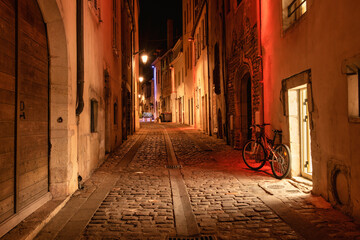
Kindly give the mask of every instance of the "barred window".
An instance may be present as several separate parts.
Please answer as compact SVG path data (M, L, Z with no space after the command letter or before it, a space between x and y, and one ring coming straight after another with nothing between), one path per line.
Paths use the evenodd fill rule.
M306 13L307 9L307 1L305 0L283 0L283 29L285 30L291 26L291 25L297 21Z

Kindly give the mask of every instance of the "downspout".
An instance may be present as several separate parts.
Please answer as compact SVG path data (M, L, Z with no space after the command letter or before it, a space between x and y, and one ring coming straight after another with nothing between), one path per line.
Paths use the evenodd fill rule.
M77 96L76 101L77 105L76 110L76 116L79 116L82 112L84 108L83 91L84 93L84 34L84 30L83 25L84 27L83 12L83 0L76 0L76 21L77 53Z
M227 79L226 64L225 66L226 60L226 19L225 4L225 0L223 0L222 3L222 62L223 82L224 95L225 105L225 109L226 107L225 114L225 122L226 136L226 140L227 144L230 144L229 137L229 133L230 131L228 127L228 114L229 110L228 109L227 88L227 83L226 85L227 80L225 79Z
M134 59L133 52L134 48L134 44L133 40L135 39L134 35L135 35L134 29L132 27L130 35L131 49L131 86L131 103L132 101L130 112L131 110L131 116L133 120L131 124L131 128L130 129L131 134L133 134L135 131L135 113L133 109L134 108L135 100L134 98L133 100L134 87L134 83L133 85L134 79L134 66L133 68Z
M262 95L262 99L261 103L262 105L261 112L260 123L264 123L264 90L263 71L263 61L262 50L261 31L261 0L258 0L258 5L257 9L258 11L257 15L258 29L258 54L259 54L258 58L259 58L261 63L260 66L260 76L261 78L260 83L262 83L262 89L261 87Z
M209 60L210 62L209 53L209 17L208 8L209 10L208 4L208 0L206 0L206 35L207 53L207 61L208 79L208 105L209 111L208 109L209 119L209 136L212 136L211 125L211 95L212 93L210 85L211 81L210 76L210 67Z
M133 52L134 52L135 45L134 41L135 37L135 27L134 8L134 1L132 1L132 8L134 9L131 9L130 1L128 0L127 0L128 8L130 13L131 21L131 31L130 35L131 51L131 94L131 107L130 111L131 113L131 117L133 120L131 124L130 130L130 134L133 134L135 131L135 125L136 125L135 121L136 121L135 117L134 106L135 102L134 95L134 70L133 66L134 58Z

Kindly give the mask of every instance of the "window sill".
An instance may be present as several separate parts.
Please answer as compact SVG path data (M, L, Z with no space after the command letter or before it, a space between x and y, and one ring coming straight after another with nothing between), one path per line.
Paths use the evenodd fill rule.
M349 123L360 123L360 117L357 117L349 116Z
M296 20L290 24L290 25L285 28L282 25L282 35L283 37L290 32L294 31L294 29L296 29L298 25L302 23L308 14L308 10Z

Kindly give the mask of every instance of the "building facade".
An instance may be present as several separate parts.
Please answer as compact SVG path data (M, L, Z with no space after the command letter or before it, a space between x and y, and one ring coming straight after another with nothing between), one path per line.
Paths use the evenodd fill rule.
M261 40L263 48L264 96L265 121L270 122L272 127L283 131L283 142L290 145L292 153L292 176L300 175L312 179L314 193L322 196L333 204L354 217L360 220L360 182L358 178L360 171L358 160L360 136L359 113L359 74L360 34L357 30L360 25L357 14L360 9L360 3L356 1L346 1L329 3L325 1L315 1L311 0L299 1L277 0L273 1L261 1Z
M51 199L64 197L73 193L78 187L79 175L85 181L104 160L106 154L122 143L125 129L127 134L132 133L126 129L134 129L135 120L124 121L124 115L121 110L125 106L134 106L133 101L125 102L122 90L126 88L131 94L126 94L126 100L138 94L134 91L133 78L138 73L137 60L132 54L137 50L137 33L138 1L123 1L119 0L110 2L95 0L86 1L82 0L34 0L22 1L0 0L0 8L2 12L0 19L3 28L0 38L4 47L0 49L1 100L0 107L1 116L0 125L1 132L0 167L1 176L0 183L0 237L28 215ZM130 46L121 46L122 42L130 43ZM124 60L127 64L122 68Z
M181 37L176 43L172 49L172 53L173 59L170 64L171 68L172 86L172 97L171 95L172 103L172 122L180 123L184 123L184 113L185 115L184 106L185 87L184 78L184 66L183 43Z

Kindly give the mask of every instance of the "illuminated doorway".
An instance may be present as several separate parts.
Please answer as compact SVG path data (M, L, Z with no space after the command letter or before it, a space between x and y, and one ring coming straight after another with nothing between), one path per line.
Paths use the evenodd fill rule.
M311 149L309 108L308 93L308 88L307 84L294 88L288 90L289 112L290 141L293 159L293 171L296 175L300 175L309 179L312 179L312 164Z

